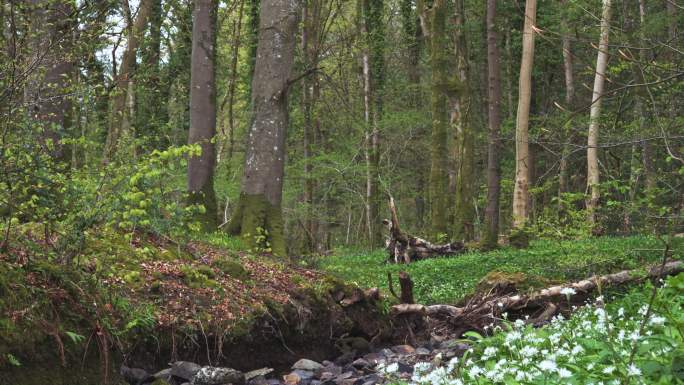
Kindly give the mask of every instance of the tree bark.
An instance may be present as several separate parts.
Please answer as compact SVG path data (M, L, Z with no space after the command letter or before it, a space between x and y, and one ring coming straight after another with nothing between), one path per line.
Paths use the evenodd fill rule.
M40 140L43 147L55 160L66 161L70 159L68 148L61 143L69 124L69 114L72 108L72 99L69 93L75 66L72 36L75 25L73 4L69 1L30 0L31 31L30 40L31 49L28 65L33 68L25 88L24 98L30 120L40 125L42 129Z
M487 172L487 205L485 211L485 226L482 238L482 244L485 249L491 249L496 247L498 243L499 221L500 175L500 168L499 153L501 149L500 131L501 121L501 84L500 53L497 45L498 35L496 28L496 0L487 0L487 14L486 18L487 40L488 84L488 149Z
M214 231L217 224L217 203L213 184L214 178L214 169L216 160L214 138L216 134L216 93L215 68L216 46L216 21L218 5L214 0L194 0L193 34L192 43L190 100L190 124L188 144L196 144L200 146L202 153L189 156L187 178L189 198L190 203L204 205L205 213L198 218L206 231Z
M381 230L379 214L379 151L380 123L382 116L384 81L384 55L385 35L383 15L384 7L384 0L362 0L363 21L362 26L364 32L366 45L363 58L365 119L366 123L365 146L366 168L366 202L367 224L370 246L375 247L381 243Z
M574 84L573 58L572 55L571 44L567 20L561 17L561 30L562 50L564 74L565 86L565 103L567 108L573 109L575 91ZM570 146L572 139L570 132L572 132L563 126L562 139L563 142L562 147L561 158L559 164L559 196L569 191L568 186L568 158L570 154ZM568 0L561 0L561 6L565 6Z
M270 248L275 255L285 255L286 251L281 207L285 156L285 147L287 128L289 123L287 97L294 60L297 27L301 9L299 0L262 0L259 17L259 35L252 89L253 121L248 133L240 200L228 228L229 232L240 233L249 245ZM262 236L266 238L268 245L259 244Z
M529 214L529 137L528 133L529 121L529 115L531 96L532 70L534 58L534 48L536 16L536 0L526 0L525 17L523 35L523 45L519 83L519 96L516 123L516 165L513 204L513 226L517 229L523 228L526 224Z
M447 151L448 111L447 107L448 67L446 29L446 0L435 0L431 7L423 9L421 19L424 32L429 30L430 48L430 64L432 69L431 90L432 128L430 149L431 163L429 185L429 191L431 227L432 236L437 237L445 235L449 231L448 226L448 162Z
M595 231L597 230L597 211L599 204L600 195L599 186L600 181L598 163L598 146L600 117L603 91L604 93L605 73L607 68L608 54L608 42L610 29L611 9L611 0L603 0L601 24L601 33L599 43L592 99L592 103L590 111L590 123L588 133L587 164L587 188L590 194L586 203L588 219Z
M470 118L470 94L468 74L469 70L467 44L465 33L465 10L463 0L458 0L456 4L455 17L455 37L456 77L449 83L448 92L451 106L450 123L453 128L454 142L454 159L456 167L455 180L455 202L453 227L451 233L452 239L460 241L469 241L474 239L475 195L475 173L474 132Z
M123 0L125 9L128 9L127 13L127 45L114 82L115 83L110 120L107 138L105 144L104 161L107 162L115 155L120 141L124 136L131 134L127 129L127 125L132 117L128 116L127 108L127 101L129 101L129 83L133 81L134 69L136 62L136 57L138 46L152 9L152 0L141 0L137 17L134 23L130 18L130 10L128 7L128 0Z
M411 87L409 94L411 106L418 108L422 105L422 99L420 96L420 83L421 77L419 65L420 61L421 42L422 34L420 19L416 15L413 6L415 2L412 0L401 0L401 7L403 37L407 42L407 73Z

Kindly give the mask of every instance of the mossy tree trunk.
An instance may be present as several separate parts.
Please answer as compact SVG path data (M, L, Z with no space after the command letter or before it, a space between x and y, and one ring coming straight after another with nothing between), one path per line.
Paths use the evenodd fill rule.
M215 70L216 44L216 19L218 4L212 0L195 0L194 7L191 71L189 144L198 144L201 148L201 154L189 156L187 178L189 198L191 203L203 205L205 209L204 214L199 218L205 231L212 231L216 229L217 221L217 203L213 184L215 161L215 150L214 137L216 133L216 93Z
M475 168L474 139L474 131L470 119L470 95L468 75L469 70L467 46L465 31L465 10L463 0L457 0L455 14L455 44L456 74L452 79L447 90L449 95L451 110L450 121L454 138L454 161L456 169L455 178L453 218L451 238L458 241L469 241L474 239L474 219L475 215L474 196L476 188L474 174Z
M501 102L502 96L501 87L500 52L497 44L498 34L496 27L496 0L488 0L486 21L487 35L488 88L488 149L487 172L487 203L485 211L485 226L482 238L482 246L486 249L493 249L498 245L500 183L501 179L499 153L501 149L500 131L501 121Z
M253 119L246 142L246 150L240 200L227 231L241 234L250 246L267 248L277 255L285 255L286 251L281 207L285 154L285 142L288 124L288 111L287 94L294 61L294 55L299 16L301 11L300 1L284 0L262 0L259 17L259 34L252 88Z
M447 93L448 81L448 57L446 33L446 0L434 0L430 6L423 1L419 4L422 12L421 21L424 30L429 31L430 47L430 63L432 72L431 87L432 130L431 135L431 163L429 183L429 192L431 227L432 234L436 239L448 232L448 201L448 164L447 135L449 122Z

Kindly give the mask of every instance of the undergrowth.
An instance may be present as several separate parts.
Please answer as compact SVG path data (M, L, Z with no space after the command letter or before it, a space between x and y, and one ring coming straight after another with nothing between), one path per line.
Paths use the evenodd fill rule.
M604 274L625 269L634 269L659 260L662 254L662 243L653 237L639 236L619 238L592 238L584 240L564 240L560 241L544 240L533 241L528 249L521 250L505 248L489 252L470 252L462 255L418 261L408 265L387 264L387 255L385 249L367 253L347 253L323 258L318 262L321 268L347 281L356 283L363 287L388 288L387 272L392 273L395 280L399 271L408 271L414 282L414 293L417 302L426 304L443 303L456 303L471 294L480 280L493 271L522 276L521 288L535 289L554 283L580 279L596 274ZM673 244L674 258L681 258L684 251L681 237Z

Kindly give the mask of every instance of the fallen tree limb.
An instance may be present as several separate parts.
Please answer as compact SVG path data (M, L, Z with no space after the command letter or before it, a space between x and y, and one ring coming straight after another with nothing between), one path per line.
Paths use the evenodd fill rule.
M388 227L389 233L389 237L386 244L389 255L389 261L395 263L410 263L416 260L445 256L449 256L463 253L467 250L462 242L456 242L444 244L433 244L423 239L408 234L401 230L393 198L389 197L389 207L391 216L390 220L386 219L382 222Z
M571 289L578 295L586 294L600 287L618 286L627 283L640 282L646 278L655 278L679 273L684 271L684 262L676 260L648 268L645 275L639 270L626 270L611 274L593 277L569 284L553 286L530 294L518 294L491 298L491 297L473 301L464 307L458 307L447 305L435 305L427 306L419 304L399 304L392 307L393 315L410 314L420 314L430 316L442 315L452 317L452 322L463 323L464 329L477 325L485 325L500 318L501 314L508 311L517 311L523 309L546 309L533 321L536 323L544 321L552 316L558 308L552 302L560 302L566 298L566 290Z

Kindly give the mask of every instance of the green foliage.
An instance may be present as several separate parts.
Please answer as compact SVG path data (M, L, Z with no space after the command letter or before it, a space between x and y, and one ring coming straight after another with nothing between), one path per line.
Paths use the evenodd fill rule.
M386 263L387 256L385 251L379 250L369 253L356 253L348 252L340 255L321 258L319 262L321 268L338 276L347 282L354 282L363 287L377 287L387 290L387 272L392 272L395 280L399 271L408 271L414 282L414 294L418 303L455 303L473 292L480 281L489 273L495 271L506 273L523 273L530 288L544 287L551 281L578 280L594 274L604 274L617 270L638 268L658 260L662 254L658 249L662 246L656 239L648 237L630 237L626 238L602 238L578 240L534 240L529 249L519 250L508 247L488 252L472 252L452 257L422 260L404 266ZM683 249L681 243L673 246L676 256L681 256ZM544 277L547 281L538 280L534 277Z
M412 382L419 384L435 383L454 384L568 384L617 383L673 384L682 382L682 368L681 363L684 341L681 325L684 318L684 297L678 283L684 280L684 274L667 279L665 286L659 290L650 310L652 287L648 285L633 290L605 306L589 304L580 309L567 320L560 314L548 325L538 329L528 325L521 319L488 329L493 335L487 338L471 332L464 335L475 345L461 358L456 358L437 367L430 363L416 363ZM385 371L393 373L393 368L387 367Z

